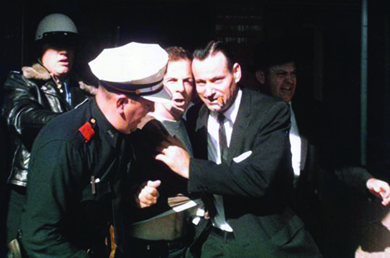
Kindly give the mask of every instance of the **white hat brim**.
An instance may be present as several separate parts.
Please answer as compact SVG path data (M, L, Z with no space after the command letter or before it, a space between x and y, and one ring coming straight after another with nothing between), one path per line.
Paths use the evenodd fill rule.
M149 100L153 102L160 103L167 103L171 101L172 99L171 95L166 91L164 87L163 87L161 91L152 94L146 95L139 95L143 98Z

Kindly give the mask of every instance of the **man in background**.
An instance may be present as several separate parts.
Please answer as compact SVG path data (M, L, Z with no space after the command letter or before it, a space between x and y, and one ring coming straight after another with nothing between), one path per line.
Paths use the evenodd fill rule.
M36 49L38 58L37 62L30 67L23 67L21 71L11 71L4 85L5 98L2 108L2 115L6 121L13 151L11 172L8 179L10 193L7 220L7 239L8 243L17 237L20 220L20 216L25 198L29 161L33 142L43 126L52 119L63 113L72 109L86 98L86 88L80 88L78 79L72 71L75 58L75 50L78 38L78 31L72 20L65 15L56 13L49 15L42 19L37 28L35 39Z
M297 94L302 94L301 98L296 96L297 88L297 74L296 63L298 59L296 55L296 49L291 42L283 40L266 42L258 47L255 56L254 74L260 85L260 91L277 98L289 104L291 115L291 128L289 133L292 157L292 165L294 172L295 200L294 206L298 214L303 220L320 248L323 248L324 234L321 218L323 212L320 207L319 187L324 173L334 175L348 186L362 193L370 192L381 199L382 205L387 206L390 202L390 188L387 182L374 178L364 167L350 166L333 167L326 164L320 164L320 153L318 149L320 135L320 119L319 104L310 100L310 96L301 91Z
M176 200L182 203L189 201L186 180L173 173L162 163L155 160L156 148L165 136L162 131L180 140L184 145L186 150L192 155L192 147L187 133L183 116L191 102L194 85L191 67L192 57L189 52L180 47L170 47L166 49L169 59L163 82L165 88L170 94L172 98L168 103L155 103L155 110L146 117L139 126L142 129L135 138L134 148L139 165L138 171L132 174L130 182L138 195L139 206L130 210L128 216L130 224L125 228L129 235L125 257L143 258L174 257L183 257L185 249L191 241L192 233L187 210L176 212L172 210L171 204ZM139 193L139 187L146 185Z
M318 157L319 153L316 146L320 132L313 124L318 123L319 117L318 106L311 106L309 100L294 98L296 92L297 86L296 56L295 49L281 39L280 41L265 44L259 48L255 58L256 67L255 72L256 79L262 85L261 89L270 95L284 101L289 104L291 113L291 120L290 139L292 158L292 163L295 177L294 184L296 188L303 188L317 179L319 171L321 170ZM387 183L377 179L368 173L365 169L356 167L356 172L353 171L355 167L346 166L334 169L334 174L336 175L346 183L355 183L361 181L359 185L370 191L382 199L382 204L385 206L390 203L390 189Z

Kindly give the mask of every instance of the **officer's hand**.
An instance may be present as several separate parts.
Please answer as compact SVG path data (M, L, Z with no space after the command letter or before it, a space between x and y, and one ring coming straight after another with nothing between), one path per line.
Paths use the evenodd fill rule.
M148 181L146 185L142 188L138 196L138 204L140 208L146 208L151 206L157 203L157 198L158 200L159 193L157 189L161 184L161 180L158 180L154 181Z
M383 206L387 206L390 202L390 188L388 183L384 181L375 178L371 178L367 181L366 186L367 184L367 189L373 194L377 196L382 199L382 204Z
M190 157L180 140L175 137L167 136L166 140L162 141L161 145L158 150L161 153L157 155L155 159L163 162L173 171L177 174L185 178L189 179L189 171Z

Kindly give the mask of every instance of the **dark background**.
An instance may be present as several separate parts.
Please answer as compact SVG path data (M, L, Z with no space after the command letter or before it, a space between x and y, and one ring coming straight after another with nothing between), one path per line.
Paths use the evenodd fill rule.
M30 1L14 0L2 5L0 16L1 40L0 79L3 83L9 70L30 64L33 60L32 49L36 26L45 15L54 12L60 12L68 15L74 20L82 37L82 44L78 53L78 69L82 71L87 70L87 63L95 57L104 48L123 44L133 41L158 43L163 46L180 45L190 50L203 45L211 39L220 39L236 44L242 66L246 68L252 64L254 48L258 43L284 36L293 42L298 42L296 49L300 56L297 98L319 101L323 108L323 136L327 139L324 144L325 153L336 157L342 154L344 160L353 163L360 163L360 92L361 0L323 0L311 1L307 0L231 1L174 0L104 1L79 1L73 0L52 1L46 0ZM368 162L384 162L390 150L390 121L389 117L390 107L387 101L389 94L389 33L389 13L390 9L385 0L368 1L368 109Z
M174 0L106 0L86 1L78 0L40 0L32 1L14 0L0 3L0 18L1 55L0 62L0 84L3 84L9 69L19 69L23 65L28 65L33 61L32 48L36 26L45 15L55 12L61 12L71 17L76 24L82 37L77 66L81 72L88 72L87 63L95 57L103 48L122 45L131 41L159 43L164 47L172 45L180 45L192 51L196 47L205 45L210 39L219 39L235 44L242 67L246 70L252 64L254 49L259 43L284 36L297 44L296 50L299 54L299 68L296 100L307 101L309 108L320 108L319 118L321 130L321 147L324 163L328 162L361 164L360 128L361 110L360 88L361 42L361 20L362 4L360 0L262 0L254 1L242 0L238 1ZM386 0L368 1L368 107L367 164L388 164L390 151L390 70L390 7ZM1 165L3 171L6 167L5 160L9 154L5 147L0 149ZM375 171L370 172L385 179L387 176ZM5 171L1 173L2 183L9 172ZM250 81L252 75L249 70L245 76ZM4 143L6 138L2 134L0 141ZM319 103L315 107L308 103ZM1 184L2 195L5 189Z

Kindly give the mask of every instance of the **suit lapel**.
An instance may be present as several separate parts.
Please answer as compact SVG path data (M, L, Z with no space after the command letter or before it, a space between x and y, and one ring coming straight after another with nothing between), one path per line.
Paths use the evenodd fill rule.
M301 140L301 163L300 168L301 166L301 171L305 169L307 155L308 145L308 140L304 137L300 136Z
M206 127L207 130L207 125L209 112L206 106L204 105L203 104L199 111L199 114L197 120L196 127L195 131L199 131L200 130L204 127Z
M229 165L234 157L239 155L242 147L242 140L247 132L247 128L249 124L250 120L249 118L251 113L251 96L246 90L242 90L242 97L239 109L236 120L234 124L232 133L231 138L230 146L228 152L228 158Z
M199 111L196 124L194 139L192 142L193 147L194 157L205 159L208 159L208 155L207 148L208 144L207 141L208 132L207 134L207 127L209 112L206 106L204 105L203 104Z

